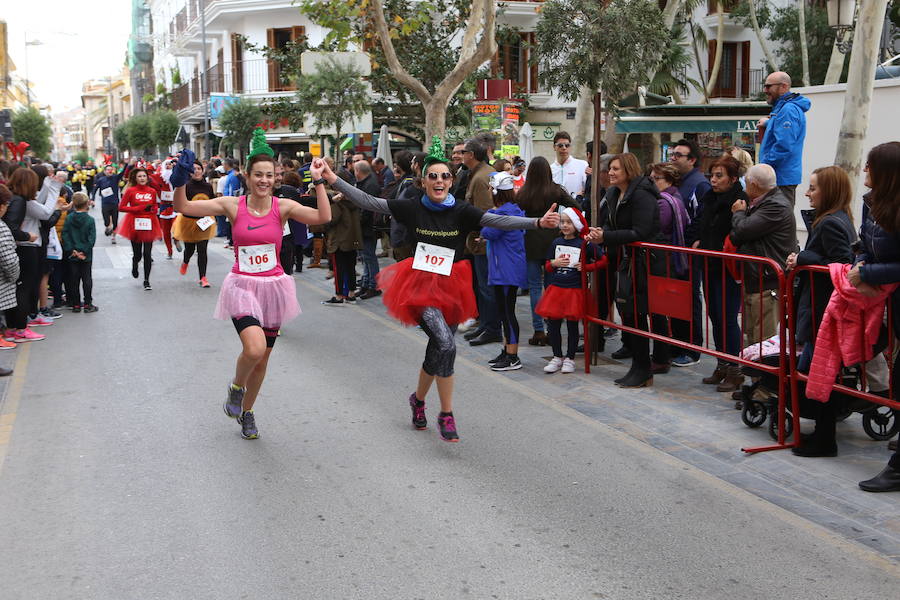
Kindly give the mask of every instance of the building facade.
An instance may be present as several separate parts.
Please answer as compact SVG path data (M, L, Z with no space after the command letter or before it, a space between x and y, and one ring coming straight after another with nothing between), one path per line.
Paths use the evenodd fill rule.
M114 154L114 147L112 133L117 126L125 122L132 114L132 91L129 72L126 66L118 75L107 78L87 81L83 84L82 99L82 107L84 111L84 148L95 161L102 161L103 154Z

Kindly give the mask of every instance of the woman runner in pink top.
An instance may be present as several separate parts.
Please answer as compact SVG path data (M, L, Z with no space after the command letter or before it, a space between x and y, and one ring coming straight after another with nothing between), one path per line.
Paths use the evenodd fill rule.
M188 216L206 217L227 216L232 224L235 264L223 282L215 312L215 318L231 319L241 339L242 350L237 360L235 376L229 387L224 409L227 416L239 420L245 440L259 438L253 407L266 373L267 364L280 327L300 313L293 279L284 273L278 259L282 241L284 224L291 219L310 225L324 224L331 221L331 211L323 181L315 181L318 209L306 207L292 200L273 197L275 163L272 149L266 144L263 131L256 129L245 174L250 194L242 197L225 196L213 199L188 201L184 189L193 167L194 155L189 149L182 151L170 181L174 190L175 211Z

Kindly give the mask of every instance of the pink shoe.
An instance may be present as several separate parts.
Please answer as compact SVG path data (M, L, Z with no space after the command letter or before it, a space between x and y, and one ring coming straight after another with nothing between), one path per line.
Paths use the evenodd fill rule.
M14 341L18 343L35 341L39 341L45 339L44 335L35 333L28 328L23 329L14 332L15 337Z
M28 321L28 326L49 326L54 324L53 320L38 314L35 318Z
M15 330L11 329L5 329L3 333L3 340L10 342L14 342L16 338L15 337Z

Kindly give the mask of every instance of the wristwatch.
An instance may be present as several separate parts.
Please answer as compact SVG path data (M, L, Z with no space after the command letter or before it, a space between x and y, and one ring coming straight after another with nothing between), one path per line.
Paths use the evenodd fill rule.
M322 178L315 180L312 182L314 186L323 185L327 184L327 183L326 179Z

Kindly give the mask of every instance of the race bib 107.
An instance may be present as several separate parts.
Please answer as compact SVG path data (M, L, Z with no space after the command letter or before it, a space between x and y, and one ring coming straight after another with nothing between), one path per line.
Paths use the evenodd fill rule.
M452 270L455 251L452 249L419 242L417 245L413 261L412 268L418 270L430 272L446 276L450 275Z

